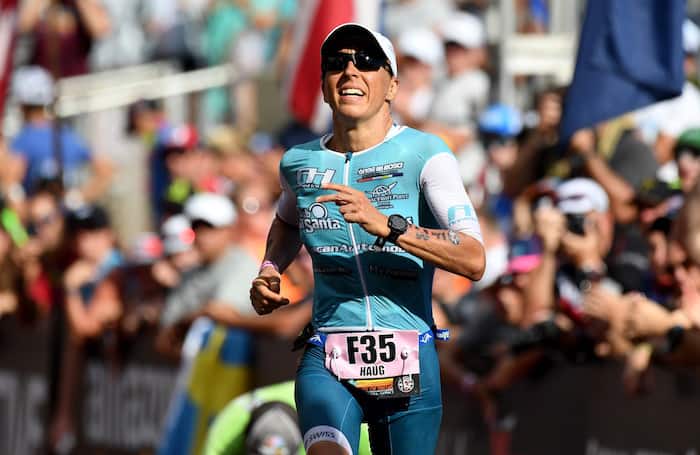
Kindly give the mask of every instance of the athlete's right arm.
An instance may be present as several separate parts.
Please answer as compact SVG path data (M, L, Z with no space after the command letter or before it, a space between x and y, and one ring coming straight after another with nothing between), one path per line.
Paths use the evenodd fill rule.
M280 286L281 274L295 258L301 247L301 242L298 225L295 221L297 213L295 196L285 179L281 178L283 192L279 202L278 211L269 231L263 265L258 276L253 281L250 294L252 304L258 314L267 314L282 306L288 304L289 300L282 296Z

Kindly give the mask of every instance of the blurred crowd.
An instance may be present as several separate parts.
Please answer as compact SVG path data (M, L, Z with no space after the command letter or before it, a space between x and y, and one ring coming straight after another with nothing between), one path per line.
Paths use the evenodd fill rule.
M98 353L117 369L132 338L147 330L155 334L157 350L169 358L182 359L182 346L195 320L203 318L231 330L226 336L263 333L292 339L309 319L314 270L303 251L283 278L282 291L294 304L269 316L255 316L247 292L260 264L280 188L277 167L286 147L316 136L295 122L276 136L259 134L257 78L267 70L283 80L298 7L297 0L24 0L18 17L21 36L12 93L22 112L22 126L16 136L4 138L0 155L0 318L13 315L26 324L53 317L62 336L58 397L53 407L50 440L54 448L69 447L76 426L73 405L86 355ZM489 1L389 1L385 13L385 30L399 54L400 92L392 105L395 122L436 133L456 154L464 183L479 215L487 253L487 271L477 284L437 270L433 295L437 324L452 329L453 341L440 347L445 381L479 400L494 432L505 429L509 420L500 393L544 364L554 361L582 363L615 357L625 362L623 384L632 396L651 390L649 366L700 364L700 100L699 78L700 28L688 18L683 27L686 82L681 96L577 132L567 143L560 140L558 133L567 88L523 77L527 95L521 107L494 102L498 72L484 23ZM160 101L140 101L129 108L128 131L148 150L146 195L152 229L122 245L104 201L118 168L103 154L94 152L68 121L58 125L50 111L57 79L162 59L175 61L183 71L230 62L245 76L234 88L208 91L199 106L207 113L204 127L172 122ZM548 1L516 1L519 33L546 33L549 19ZM244 366L255 362L248 351L235 361ZM251 385L248 377L230 397Z

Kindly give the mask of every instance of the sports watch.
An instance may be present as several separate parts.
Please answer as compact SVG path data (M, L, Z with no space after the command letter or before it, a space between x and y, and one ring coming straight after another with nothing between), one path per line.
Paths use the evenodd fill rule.
M388 217L388 225L390 232L388 236L384 237L378 237L374 246L383 247L387 240L388 241L395 244L399 236L405 233L408 229L409 224L406 218L402 216L397 214L393 214Z

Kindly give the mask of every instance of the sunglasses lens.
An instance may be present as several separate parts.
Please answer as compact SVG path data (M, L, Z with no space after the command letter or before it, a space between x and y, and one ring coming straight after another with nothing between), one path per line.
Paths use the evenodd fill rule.
M322 65L323 72L336 72L345 70L348 62L352 61L358 70L363 71L377 71L387 63L381 58L375 57L363 52L358 52L354 54L340 52L333 55L329 55L324 57Z
M383 65L383 61L381 59L373 57L367 54L363 53L357 53L355 56L355 64L358 69L362 71L375 71L379 69Z
M348 55L341 54L338 54L325 57L323 63L323 67L324 71L328 71L335 72L344 70L345 67L350 59Z

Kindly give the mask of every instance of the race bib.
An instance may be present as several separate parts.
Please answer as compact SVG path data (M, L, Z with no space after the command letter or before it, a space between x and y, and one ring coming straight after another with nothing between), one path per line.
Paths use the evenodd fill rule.
M355 387L377 397L394 397L418 394L420 369L419 354L419 339L417 331L387 331L385 332L364 332L328 334L325 343L325 367L341 380L346 380Z

